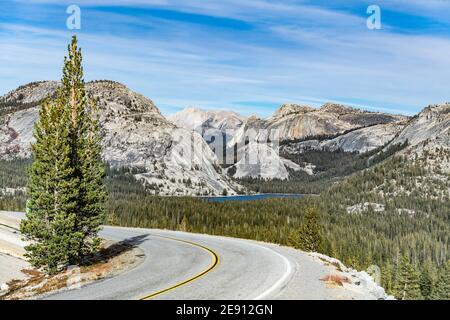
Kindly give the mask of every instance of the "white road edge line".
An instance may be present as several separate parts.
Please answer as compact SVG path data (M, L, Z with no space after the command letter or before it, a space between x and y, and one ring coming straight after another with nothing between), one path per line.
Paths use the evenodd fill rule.
M254 242L256 240L247 239L235 238L223 236L217 236L205 234L201 234L189 233L177 231L172 231L178 233L183 233L187 235L193 235L202 237L208 237L218 239L222 239L226 241L230 241L235 242L242 243L246 245L249 245L264 249L281 258L285 264L286 270L282 277L278 281L265 291L251 300L261 300L268 296L286 281L292 272L292 266L290 262L286 257L281 254L270 248ZM170 231L172 230L164 230L166 231Z
M253 299L254 300L260 300L268 296L269 295L285 282L292 272L292 266L289 260L284 256L274 250L263 246L257 245L269 251L282 258L286 266L286 270L282 277L274 284L268 289Z

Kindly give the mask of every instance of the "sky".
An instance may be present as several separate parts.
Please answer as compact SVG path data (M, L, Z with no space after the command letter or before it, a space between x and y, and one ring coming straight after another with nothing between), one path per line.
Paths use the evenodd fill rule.
M85 76L87 80L106 79L118 81L153 100L163 114L168 115L190 106L205 109L233 110L246 115L256 114L261 117L268 117L283 103L305 104L318 107L326 102L341 103L369 110L413 115L430 104L450 101L450 0L296 0L127 0L70 0L0 0L0 95L32 81L60 79L63 60L71 35L76 34L83 51ZM69 5L79 5L81 12L81 29L69 30L66 23L70 15L66 11ZM368 29L367 24L369 5L378 5L381 11L381 29Z

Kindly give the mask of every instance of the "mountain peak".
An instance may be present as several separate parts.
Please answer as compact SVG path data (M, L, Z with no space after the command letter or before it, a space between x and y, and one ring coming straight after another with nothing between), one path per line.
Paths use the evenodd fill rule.
M133 91L123 84L109 80L98 80L89 82L86 85L86 92L95 99L101 101L100 108L107 107L112 112L118 114L145 114L149 113L157 115L161 119L163 118L159 110L151 99Z
M443 103L445 104L434 105L430 105L425 108L416 116L410 119L403 131L392 141L390 145L395 145L407 142L410 147L415 147L422 148L428 144L438 146L444 146L449 149L450 145L450 103Z
M450 102L445 102L447 103L439 104L434 104L430 105L425 108L419 113L419 117L425 115L429 114L446 115L450 114Z
M10 103L14 104L17 103L24 104L28 104L38 102L42 100L48 96L53 94L56 90L60 83L56 81L36 81L21 86L9 92L0 98L5 103Z
M233 111L217 110L203 110L190 106L179 112L169 116L168 119L178 125L185 128L202 132L205 129L215 129L224 131L229 129L234 130L240 127L246 118Z
M312 107L305 105L287 103L280 106L278 110L274 113L274 117L282 117L287 116L291 114L296 114L307 113L315 110L317 110Z
M332 113L334 113L340 115L351 113L359 113L362 111L361 110L348 106L345 105L328 102L323 105L319 110L323 112Z
M133 91L123 84L115 81L107 80L94 80L96 81L87 82L85 88L88 95L101 102L99 106L101 108L106 106L122 114L137 113L152 113L160 115L160 111L153 102L153 101ZM36 81L21 86L16 89L11 91L0 98L3 107L8 110L25 109L37 106L41 103L43 99L49 96L54 96L58 87L61 83L57 81Z

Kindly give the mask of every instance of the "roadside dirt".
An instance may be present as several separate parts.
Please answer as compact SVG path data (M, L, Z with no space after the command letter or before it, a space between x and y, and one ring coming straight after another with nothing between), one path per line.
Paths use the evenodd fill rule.
M71 266L65 270L55 275L49 276L35 269L26 269L20 270L29 277L21 280L13 280L7 283L9 289L7 293L0 296L0 300L36 299L62 290L75 289L98 280L111 277L137 266L145 259L145 255L142 250L127 242L105 242L102 247L100 253L87 259L81 267Z

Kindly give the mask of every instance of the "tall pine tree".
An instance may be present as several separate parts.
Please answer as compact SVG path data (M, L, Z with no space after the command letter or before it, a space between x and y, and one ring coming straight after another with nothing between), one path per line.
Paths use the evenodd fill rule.
M430 260L427 260L423 265L421 268L420 277L420 288L423 298L427 300L430 299L431 294L434 284L433 278L432 276L436 273Z
M448 262L442 266L439 272L439 276L437 282L433 288L431 295L431 299L436 300L450 300L450 261L446 261Z
M298 247L302 250L309 252L321 252L322 250L323 241L321 233L321 226L319 222L318 209L314 206L310 206L306 208L305 216L301 225L299 234Z
M402 300L418 300L423 299L420 288L420 278L419 274L414 266L410 262L409 256L405 254L402 259L399 267L394 288L394 294L397 299Z
M101 157L100 130L98 110L94 102L86 97L83 75L81 50L77 47L77 40L74 36L68 48L68 56L64 60L63 77L55 99L47 98L42 104L34 132L36 142L32 145L33 163L29 172L27 212L27 219L22 222L21 231L31 243L26 249L29 260L35 267L42 267L50 274L69 264L79 264L85 256L97 250L100 242L97 235L105 216L106 191L103 182L105 172Z

